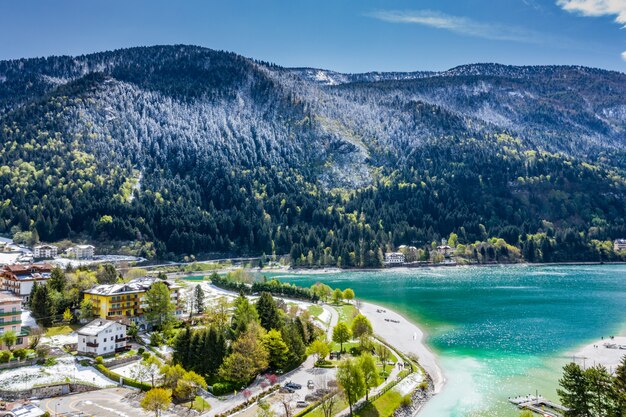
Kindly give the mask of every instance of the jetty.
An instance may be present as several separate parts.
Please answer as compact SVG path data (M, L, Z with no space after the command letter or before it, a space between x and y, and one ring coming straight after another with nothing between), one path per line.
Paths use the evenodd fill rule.
M563 417L563 413L567 411L568 409L545 398L539 395L532 396L530 395L524 396L510 397L508 401L521 409L527 409L542 416L553 417Z

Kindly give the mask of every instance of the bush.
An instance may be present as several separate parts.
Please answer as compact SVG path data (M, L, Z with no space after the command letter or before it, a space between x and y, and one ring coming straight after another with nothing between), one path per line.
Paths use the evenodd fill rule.
M143 347L139 347L137 351L137 354L141 356L142 356L145 351L145 348Z
M50 367L48 366L53 366L57 364L57 362L55 358L48 358L43 362L43 366Z
M27 357L28 353L27 349L17 349L13 351L13 355L16 359L21 360L25 359Z
M157 347L163 344L163 338L161 334L157 332L153 332L150 337L150 345L156 347Z
M142 358L143 360L147 360L151 356L150 352L147 352L145 351L141 353Z
M214 384L213 384L211 388L211 392L216 396L219 396L227 394L235 390L235 384L228 382L219 382Z
M100 365L103 364L104 360L102 356L98 356L95 358L95 362Z
M402 405L400 406L406 407L410 406L412 403L412 401L411 394L406 394L408 395L403 396L400 403Z
M7 351L0 351L0 363L8 363L11 358L11 352Z

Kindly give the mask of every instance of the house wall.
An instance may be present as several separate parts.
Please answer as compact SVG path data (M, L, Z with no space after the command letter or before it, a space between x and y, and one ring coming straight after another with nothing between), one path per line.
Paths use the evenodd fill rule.
M116 324L108 327L95 336L85 335L78 333L78 338L77 349L79 353L95 356L102 356L116 353L116 350L126 346L126 326L116 323ZM92 345L97 344L97 346Z

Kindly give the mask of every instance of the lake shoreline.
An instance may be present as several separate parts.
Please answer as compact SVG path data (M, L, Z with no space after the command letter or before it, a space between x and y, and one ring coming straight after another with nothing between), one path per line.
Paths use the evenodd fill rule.
M256 268L246 268L252 272L287 272L295 274L320 275L331 273L348 272L371 272L394 271L401 271L425 269L446 268L468 268L472 267L489 268L512 266L539 267L546 266L590 266L613 265L626 265L626 262L619 261L617 262L562 262L540 263L530 263L526 262L512 263L466 264L437 264L418 266L402 266L382 268L336 268L338 267L318 268L291 267L283 268L266 268L262 269Z

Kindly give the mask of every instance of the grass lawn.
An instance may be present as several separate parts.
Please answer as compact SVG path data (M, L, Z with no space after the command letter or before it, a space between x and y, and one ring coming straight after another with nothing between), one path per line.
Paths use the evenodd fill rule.
M312 316L317 317L319 317L323 312L324 311L323 307L322 307L318 305L312 305L308 307L308 310Z
M210 404L203 399L202 397L198 396L196 396L192 407L195 410L201 412L210 410ZM190 407L190 402L180 404L188 408Z
M345 352L349 352L351 347L356 347L360 346L358 341L353 341L355 342L348 342L343 344L343 348ZM331 351L337 351L337 353L340 349L340 344L335 342L331 342L330 347L331 347Z
M49 337L61 335L67 335L80 328L82 326L78 325L73 325L63 325L50 327L46 329L45 337Z
M338 312L339 318L339 322L345 322L348 327L351 328L354 317L358 314L356 307L350 304L345 304L340 306L334 306Z
M355 416L362 417L390 417L396 409L401 405L402 395L393 389L391 389L370 404L366 405L365 407L355 414Z
M347 402L343 397L344 396L340 396L340 398L335 407L333 415L335 415L349 406ZM324 417L323 411L322 411L321 407L318 406L310 412L304 415L307 417Z

